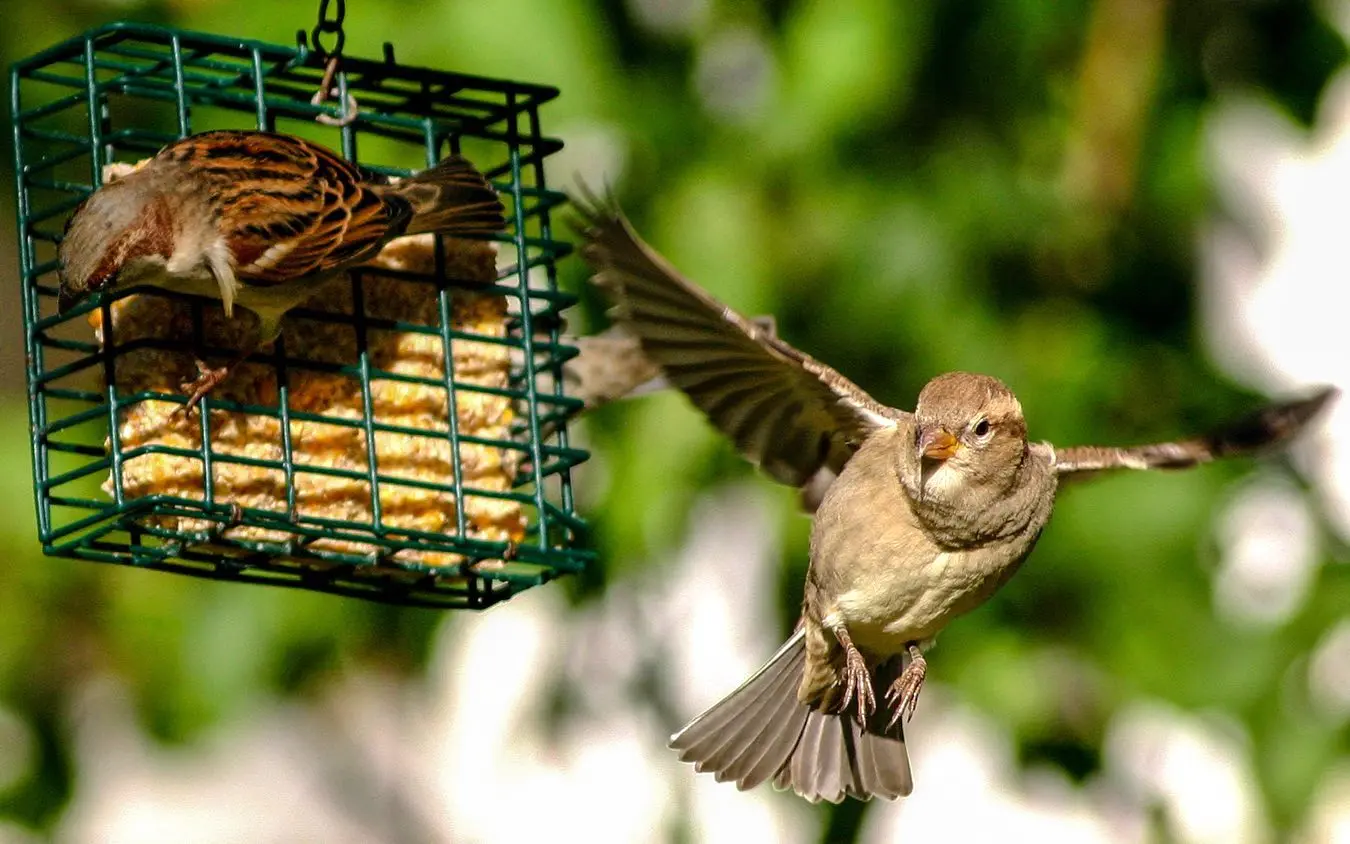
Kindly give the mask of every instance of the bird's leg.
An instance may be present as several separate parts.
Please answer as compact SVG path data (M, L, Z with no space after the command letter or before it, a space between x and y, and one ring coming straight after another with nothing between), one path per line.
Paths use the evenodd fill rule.
M225 521L216 525L214 531L215 535L222 536L228 531L239 525L243 522L244 514L242 506L238 502L232 501L229 504L229 515Z
M852 642L847 629L841 624L832 630L845 652L845 663L841 679L844 691L838 710L842 715L856 697L858 720L860 724L865 724L875 709L875 698L869 670L861 653Z
M194 380L181 382L180 387L183 391L191 391L189 399L174 412L187 417L204 397L226 380L230 373L247 359L258 347L260 343L254 343L224 367L210 368L200 359L195 360L198 375Z
M910 657L910 662L890 687L887 694L887 702L893 708L892 716L888 724L888 729L904 716L908 721L912 719L926 676L926 661L919 649L917 643L911 642L905 646Z

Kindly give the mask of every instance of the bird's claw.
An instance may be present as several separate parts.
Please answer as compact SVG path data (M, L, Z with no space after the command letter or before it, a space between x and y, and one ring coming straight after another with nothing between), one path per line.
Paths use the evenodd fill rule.
M843 671L843 695L839 708L840 713L845 713L856 698L857 704L857 719L860 724L865 724L875 710L876 704L869 671L865 661L860 652L855 648L846 648L845 665Z
M887 726L888 730L904 717L907 722L912 719L926 676L926 661L921 655L914 655L899 677L891 685L887 693L887 703L892 709L892 714Z
M174 415L180 415L185 418L190 416L202 399L226 379L230 371L230 367L209 368L202 360L196 360L196 366L198 374L195 379L181 382L179 387L182 391L191 393L187 401L174 411Z

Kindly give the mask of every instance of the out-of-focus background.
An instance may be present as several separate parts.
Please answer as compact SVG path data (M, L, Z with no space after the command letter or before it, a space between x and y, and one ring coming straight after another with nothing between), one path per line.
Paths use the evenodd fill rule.
M1257 842L1350 840L1350 407L1338 407L1285 458L1214 465L1195 472L1112 477L1068 491L1031 561L997 597L942 635L911 735L916 793L901 803L816 808L767 788L746 794L695 774L663 748L669 734L763 662L790 629L804 571L809 521L794 512L794 495L748 469L677 394L645 398L599 412L577 428L594 457L576 478L603 562L591 576L537 589L480 615L434 613L40 557L34 536L13 234L0 240L8 288L0 302L0 548L0 841L128 842L727 841L971 840ZM957 367L997 374L1020 394L1034 435L1063 443L1146 441L1192 431L1318 382L1350 386L1350 73L1350 3L1111 0L980 2L973 0L348 0L347 54L373 56L390 39L404 62L557 85L564 95L544 111L545 129L568 143L550 169L554 185L610 181L643 234L687 273L744 311L777 313L781 333L890 403L908 405L928 376ZM264 0L45 0L6 3L0 50L6 63L101 22L127 17L286 43L314 22L317 3ZM601 328L604 309L590 293L573 322ZM580 290L585 268L569 259L564 281Z

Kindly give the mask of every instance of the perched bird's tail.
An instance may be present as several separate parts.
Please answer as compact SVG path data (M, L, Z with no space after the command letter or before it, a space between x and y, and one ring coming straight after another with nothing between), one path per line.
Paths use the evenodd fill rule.
M452 155L433 167L384 187L383 192L386 197L402 199L411 206L411 216L403 234L432 232L454 236L463 235L490 235L505 229L504 209L496 191L481 173L462 156Z
M796 696L806 659L804 630L799 629L760 670L733 692L699 716L671 738L670 747L678 751L682 761L694 763L696 771L711 771L718 781L732 780L744 791L772 778L777 789L789 788L813 803L823 799L837 804L845 795L865 800L875 796L891 799L910 794L912 781L901 722L887 729L890 714L883 705L876 710L864 731L851 715L829 715L800 702Z

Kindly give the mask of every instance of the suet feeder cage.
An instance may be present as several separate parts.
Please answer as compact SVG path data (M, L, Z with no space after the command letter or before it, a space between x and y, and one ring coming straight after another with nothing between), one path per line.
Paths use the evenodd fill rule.
M563 394L562 364L576 352L559 341L560 314L574 298L557 290L554 263L570 251L555 235L550 216L566 198L546 187L543 162L562 145L542 133L539 111L557 89L399 65L387 44L382 61L343 57L335 75L325 53L300 36L296 46L282 46L120 22L96 29L15 64L11 75L24 321L39 537L48 555L366 597L394 604L480 608L589 563L582 522L574 512L569 472L587 456L568 444L565 420L581 403ZM495 242L410 237L391 243L374 262L289 315L281 338L238 370L191 415L173 414L186 398L178 383L192 375L194 357L223 363L245 336L246 310L227 320L216 302L143 287L98 297L62 317L57 314L57 251L66 218L91 191L182 136L223 128L284 131L322 143L373 172L400 177L458 151L495 184L507 209L508 230Z

